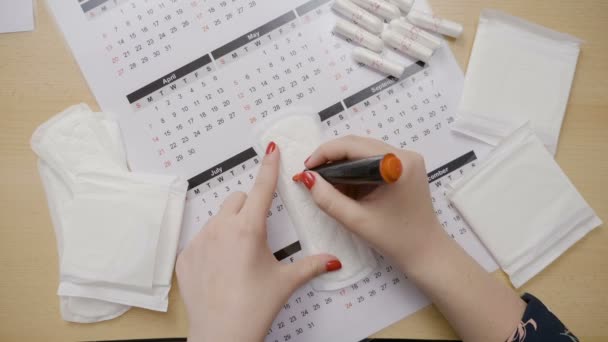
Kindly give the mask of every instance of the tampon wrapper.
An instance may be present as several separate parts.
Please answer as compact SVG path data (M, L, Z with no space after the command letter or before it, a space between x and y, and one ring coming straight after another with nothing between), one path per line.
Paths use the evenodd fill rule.
M381 38L377 36L372 34L360 27L352 23L342 19L337 18L336 23L333 31L345 37L351 39L355 43L362 46L367 48L373 51L380 52L383 50L384 44Z
M441 46L441 40L432 34L413 25L405 20L401 19L396 19L391 21L389 25L391 29L400 33L411 39L416 42L421 44L431 49L431 50L435 50Z
M401 12L397 6L391 3L387 2L383 0L352 0L352 2L360 6L366 10L385 19L390 20L397 18L401 16Z
M391 75L397 78L401 77L405 69L405 66L399 64L386 59L380 55L364 48L359 47L355 47L352 52L353 58L356 61L385 74Z
M387 30L382 33L382 38L384 42L402 52L414 58L427 62L429 61L433 54L433 50L432 50L425 46L395 31L391 30Z
M452 37L457 38L462 34L463 28L461 24L429 14L418 11L412 10L407 16L407 20L416 25L423 28L445 35Z
M351 20L358 25L373 33L378 34L383 31L384 25L382 20L358 6L352 2L348 0L335 0L335 1L332 7L335 11L342 15Z
M412 8L414 4L414 0L387 0L391 3L395 5L405 14L407 14Z

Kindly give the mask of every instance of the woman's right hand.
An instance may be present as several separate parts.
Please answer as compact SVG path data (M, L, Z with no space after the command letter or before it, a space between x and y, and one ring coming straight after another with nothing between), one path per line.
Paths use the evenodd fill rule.
M309 189L315 202L323 210L353 232L369 242L380 252L398 262L406 273L411 263L415 263L415 259L425 253L420 253L439 236L445 235L435 215L431 200L424 160L418 153L397 149L378 140L354 136L348 136L324 143L305 162L306 168L313 168L330 161L359 159L393 152L401 161L403 166L403 174L396 183L369 188L364 186L352 186L336 188L312 171L305 171L299 178Z
M394 148L378 140L351 136L326 143L319 147L304 164L310 168L332 161L363 158L392 152L399 157L403 166L402 176L396 183L378 186L370 190L360 186L337 189L313 172L308 171L299 178L310 190L315 201L325 212L339 221L347 228L368 241L381 253L393 259L413 284L427 295L450 322L463 341L504 341L513 332L523 315L526 305L515 292L488 273L444 232L436 217L432 206L428 181L423 158L417 153Z

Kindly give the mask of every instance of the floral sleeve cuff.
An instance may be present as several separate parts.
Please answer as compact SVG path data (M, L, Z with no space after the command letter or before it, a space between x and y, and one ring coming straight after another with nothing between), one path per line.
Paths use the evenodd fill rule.
M505 342L579 342L579 339L571 333L555 315L538 299L530 294L526 293L521 298L528 304L521 321L513 333Z

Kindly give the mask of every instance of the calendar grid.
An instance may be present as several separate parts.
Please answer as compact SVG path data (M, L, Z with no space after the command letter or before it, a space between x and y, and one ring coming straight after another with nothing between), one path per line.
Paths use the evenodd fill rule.
M462 76L445 43L436 53L428 65L411 60L391 49L384 49L384 57L406 65L406 73L399 79L383 76L351 60L352 44L332 31L335 21L331 0L106 0L49 0L50 6L103 110L118 113L131 169L136 171L178 175L189 181L180 240L181 250L220 208L223 201L235 191L248 192L254 184L261 158L252 147L257 126L286 112L319 115L324 136L327 140L353 134L378 139L397 148L420 152L433 170L428 174L434 210L445 231L488 269L492 269L491 258L454 208L445 198L444 183L459 178L473 168L484 147L474 142L462 140L450 133L455 105L458 100ZM430 303L386 257L378 255L379 268L355 284L335 292L316 292L308 284L298 289L283 307L265 338L267 342L344 341L358 340ZM282 263L293 263L304 255L280 195L275 192L267 216L267 241L269 248ZM82 6L90 2L91 9L84 13ZM415 6L424 6L425 0L419 0Z

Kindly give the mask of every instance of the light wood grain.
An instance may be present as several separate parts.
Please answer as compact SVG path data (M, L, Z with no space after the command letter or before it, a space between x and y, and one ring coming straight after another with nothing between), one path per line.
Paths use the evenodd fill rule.
M136 309L115 320L93 325L68 324L60 319L56 291L58 278L55 240L42 187L37 172L35 158L29 147L29 138L36 127L52 115L75 103L85 102L96 108L96 103L45 4L38 4L36 32L0 35L0 211L0 341L42 340L53 341L184 336L187 328L184 308L175 285L171 293L169 313L164 314ZM476 0L430 0L436 13L464 24L465 32L462 38L450 43L461 66L465 69L472 44L479 14L482 8L497 8L557 30L572 34L585 40L579 62L560 140L557 160L573 182L602 219L608 219L608 79L608 2L600 0L558 1L538 0L485 1ZM605 341L608 335L608 231L603 227L594 231L521 289L539 296L583 341ZM454 338L454 334L447 323L434 308L429 307L379 332L377 337Z

